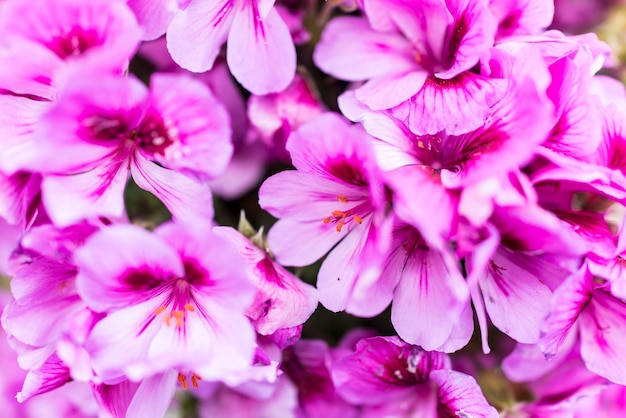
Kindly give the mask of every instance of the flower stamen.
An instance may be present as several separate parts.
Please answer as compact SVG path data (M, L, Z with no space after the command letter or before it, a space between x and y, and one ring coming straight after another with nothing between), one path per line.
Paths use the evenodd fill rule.
M185 375L179 372L178 375L178 381L181 385L182 389L183 389L187 390L189 387ZM192 378L192 385L193 383L193 376Z

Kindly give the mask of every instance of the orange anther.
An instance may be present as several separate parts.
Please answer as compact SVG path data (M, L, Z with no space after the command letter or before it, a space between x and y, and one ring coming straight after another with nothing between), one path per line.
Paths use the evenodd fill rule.
M360 216L356 215L354 217L354 221L358 224L360 225L362 222L362 218Z
M189 387L186 378L186 376L181 373L178 373L178 381L183 389L188 389Z
M336 226L336 230L337 232L341 232L342 227L344 226L345 222L344 220L340 220L337 224Z
M337 198L339 202L344 203L348 203L349 201L345 196L339 195L338 194Z
M166 310L166 307L164 306L160 306L155 312L155 313L153 314L158 315L162 313Z
M326 224L330 223L332 219L331 217L327 217L323 219L323 223Z
M183 326L184 311L178 310L176 310L172 312L173 317L175 318L176 324L179 328Z
M194 373L193 373L191 377L192 386L197 389L199 386L199 381L202 380L200 376L199 376Z
M346 216L345 212L337 210L331 212L332 216L337 217L342 217L342 218Z
M168 314L167 313L164 317L164 319L166 326L170 327L171 325L171 316Z
M186 304L184 305L186 306L184 306L186 310L191 312L195 311L195 307L192 304L188 303Z

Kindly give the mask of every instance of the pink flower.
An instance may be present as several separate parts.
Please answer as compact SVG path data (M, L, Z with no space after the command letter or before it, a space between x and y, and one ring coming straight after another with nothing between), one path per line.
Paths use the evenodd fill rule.
M333 19L322 33L322 38L314 53L315 63L324 71L338 78L350 81L366 81L354 91L356 100L375 111L388 109L396 117L404 122L413 133L420 135L433 134L445 130L450 134L460 134L479 128L487 117L489 108L499 96L503 80L492 80L470 71L493 44L497 22L488 7L487 1L430 0L398 1L364 0L364 7L368 19L357 17L341 17Z
M354 353L332 363L332 376L339 395L352 404L363 406L362 417L372 417L381 416L434 418L444 416L498 417L497 411L487 403L476 381L470 376L451 370L450 361L446 354L425 351L418 347L407 344L396 337L375 337L361 340L357 345Z
M77 282L78 292L90 309L108 314L95 325L86 343L95 372L106 382L126 376L134 381L161 373L169 374L177 370L180 382L187 382L186 376L191 373L191 384L196 385L199 378L211 380L220 380L235 372L246 370L252 363L255 345L253 328L244 314L253 296L253 285L241 266L241 259L225 240L213 234L211 224L198 221L186 224L168 223L157 228L153 234L134 226L113 226L94 235L75 255L79 271Z
M226 168L232 153L228 116L222 106L202 84L187 77L160 74L153 76L150 92L136 79L89 75L76 80L64 90L59 104L44 116L38 124L32 139L6 152L3 161L7 171L28 170L43 173L43 200L51 218L56 224L67 225L84 218L102 215L119 218L123 215L123 191L130 172L138 186L158 196L176 217L185 218L197 216L212 217L213 211L210 190L201 181L218 176ZM48 157L53 154L58 156L53 161Z
M22 367L29 369L39 369L57 349L57 345L66 333L73 333L73 319L79 316L87 308L76 291L75 280L77 269L74 263L74 252L92 234L98 229L95 225L80 224L61 229L48 225L38 227L31 230L21 238L19 245L13 253L9 265L9 272L12 276L11 287L13 298L3 312L2 323L7 333L21 343L18 351Z
M284 148L289 135L303 124L321 114L323 110L322 106L312 91L310 86L305 78L297 76L292 83L282 92L262 96L252 95L248 102L248 115L251 124L256 130L267 147L272 149L273 157L282 160L289 162L290 158Z
M299 405L296 417L309 418L319 417L336 418L356 418L360 416L358 408L342 399L336 391L331 375L330 365L335 354L323 340L302 340L285 351L284 358L281 368L297 388Z
M124 69L138 46L141 32L131 11L122 0L96 0L85 2L81 0L57 0L53 1L41 0L17 0L6 3L0 12L0 35L7 44L26 41L34 43L55 54L60 62L68 62L97 63L112 68Z
M550 304L550 312L541 329L542 333L539 346L549 359L556 354L569 332L579 333L581 342L581 356L589 370L615 383L626 384L626 373L619 365L625 361L626 345L625 331L626 325L626 303L612 295L608 290L607 283L602 283L602 278L594 279L585 263L580 270L570 276L555 292Z
M401 219L417 228L430 247L441 248L457 231L459 211L463 211L462 200L471 200L494 180L499 179L509 182L507 175L530 161L547 135L552 125L552 118L546 112L551 106L529 78L517 81L511 80L505 95L489 109L489 116L485 124L472 131L459 135L452 135L444 131L431 135L415 135L397 119L379 112L374 112L359 104L353 93L346 93L340 99L340 108L350 119L363 122L366 131L376 138L373 146L377 162L384 172L385 179L394 192L393 201L395 212ZM489 211L489 204L479 209Z
M167 31L168 48L174 60L182 67L195 72L203 72L211 69L223 43L228 39L227 52L227 63L234 77L247 89L256 94L264 94L281 91L288 86L295 74L296 62L295 48L288 28L274 7L274 1L247 0L243 1L227 0L191 0L185 9L176 14Z
M349 289L370 263L376 263L369 255L375 253L377 247L385 240L378 238L380 223L377 217L387 200L376 170L370 148L370 139L358 126L350 126L337 115L326 113L305 124L288 139L287 146L297 171L286 171L270 177L262 186L259 193L259 201L261 206L279 219L269 232L268 239L269 245L278 262L288 265L304 266L314 262L335 246L323 263L318 276L318 283L331 281L341 288ZM347 301L337 297L334 292L321 292L319 301L334 312L345 309Z

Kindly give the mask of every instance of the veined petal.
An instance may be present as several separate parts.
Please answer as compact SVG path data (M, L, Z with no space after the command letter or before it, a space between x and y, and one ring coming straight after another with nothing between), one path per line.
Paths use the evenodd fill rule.
M429 376L439 371L450 367L450 359L443 353L425 351L418 347L407 344L397 337L375 337L363 339L357 343L355 352L333 363L332 372L333 381L339 394L351 403L358 405L376 405L389 402L398 402L410 397L430 380ZM427 384L425 388L430 389Z
M413 71L409 72L397 74L389 76L381 77L370 80L355 90L355 94L358 100L374 110L380 110L389 109L399 105L418 93L428 79L428 73L424 71Z
M415 134L420 135L436 134L443 131L451 135L457 135L474 130L484 125L490 113L490 108L502 95L505 81L488 79L478 75L467 72L447 80L442 80L431 76L426 79L422 88L405 102L391 109L391 113L397 118L406 122L411 131Z
M538 258L521 253L512 252L504 248L500 247L483 275L479 276L479 284L484 298L487 311L491 320L496 327L519 342L531 344L538 341L540 327L549 310L549 305L552 294L551 289L546 285L546 281L560 282L555 276L562 280L567 277L568 272Z
M43 394L58 388L71 380L69 369L56 355L52 355L44 364L42 367L36 370L30 370L25 379L21 391L17 394L16 399L21 403L37 395Z
M61 226L67 226L84 219L94 218L98 216L105 216L114 219L121 219L124 215L124 209L123 194L129 175L125 160L115 162L116 157L112 157L112 161L103 161L101 165L83 173L63 175L54 175L46 176L42 183L43 202L50 217L55 224Z
M587 309L582 312L580 316L581 355L588 369L593 372L614 382L622 385L626 384L626 373L621 365L626 361L626 304L602 290L595 290L593 294L593 298Z
M358 126L350 125L347 120L336 114L328 112L323 114L304 124L288 138L286 147L291 155L293 164L299 171L312 173L345 183L362 189L368 185L369 170L372 159L370 145L371 138Z
M359 286L360 273L363 262L360 258L369 235L369 229L374 227L368 219L356 230L351 231L330 253L323 263L319 271L317 286L320 292L320 302L329 310L336 312L345 310L350 313L360 316L370 317L379 314L391 302L391 289L375 286L383 292L369 292L365 295L355 295L355 288ZM354 296L361 296L361 300L353 300Z
M443 248L445 240L449 238L456 227L456 222L458 203L458 195L453 191L446 190L441 183L438 173L429 167L421 165L413 165L400 168L384 174L394 192L394 208L401 219L417 228L429 244L437 248Z
M427 350L437 349L443 345L449 337L453 328L459 321L461 314L466 308L469 298L469 292L466 284L461 274L450 255L418 244L413 244L412 251L407 251L405 265L399 282L394 292L394 298L392 306L392 322L399 336L408 342L421 346Z
M551 301L549 314L541 327L541 333L539 343L541 350L545 353L548 358L554 356L565 338L567 334L591 300L593 292L593 286L592 277L585 265L580 270L570 276L566 280L554 293Z
M214 214L212 195L209 186L176 171L164 168L148 160L137 151L132 160L130 168L133 179L139 187L155 195L170 211L175 218L183 220L197 218L212 219Z
M499 416L497 410L487 402L482 392L480 387L474 378L468 375L451 370L435 370L430 374L430 379L438 385L438 416L458 416L496 418Z
M280 91L286 88L291 82L295 74L296 64L296 52L289 30L275 9L273 8L263 17L259 16L258 4L254 1L247 4L240 10L235 13L231 30L228 35L227 60L230 69L234 77L245 87L254 94L266 94Z
M256 331L263 335L269 335L281 329L295 327L304 323L310 316L318 305L318 294L317 290L293 275L270 258L267 253L256 246L233 228L223 227L218 227L213 230L234 245L238 252L243 257L251 272L251 276L255 279L258 288L253 302L246 311L246 315L254 322Z
M83 172L118 154L122 159L128 152L128 142L132 130L144 113L144 103L147 97L147 89L140 81L132 77L120 79L115 77L91 74L84 75L70 83L61 93L58 104L42 116L29 140L8 150L4 157L3 164L10 173L20 169L37 172L59 174ZM55 155L55 159L49 159L50 155Z
M226 41L236 13L233 0L220 0L216 1L194 0L186 8L175 15L167 31L167 47L174 61L182 67L194 72L203 72L211 69L223 43Z

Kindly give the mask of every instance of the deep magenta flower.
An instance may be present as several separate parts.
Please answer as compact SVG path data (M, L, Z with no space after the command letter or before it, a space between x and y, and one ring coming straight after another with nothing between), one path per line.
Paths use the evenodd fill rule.
M332 376L339 395L352 404L363 406L362 417L392 416L397 417L417 417L432 418L450 416L473 417L498 417L497 411L487 403L476 381L470 376L451 370L450 361L446 354L424 351L420 347L407 344L396 337L375 337L361 340L357 345L354 353L332 363Z
M78 292L90 309L108 314L95 325L86 343L95 372L106 382L126 376L135 381L161 373L179 372L181 383L190 374L192 384L196 385L199 379L220 380L235 372L246 370L252 363L255 345L253 328L244 314L253 296L254 286L243 270L240 258L227 242L213 233L211 224L197 221L192 224L167 223L161 226L152 234L138 227L121 225L108 228L94 235L76 254L75 258L79 271L76 281ZM102 258L103 251L108 255Z
M295 48L289 29L274 7L274 1L246 0L191 0L186 8L175 15L167 31L168 48L174 60L182 67L195 72L203 72L211 69L223 43L227 40L227 63L234 77L247 89L256 94L265 94L280 91L288 86L295 74L296 62Z
M176 217L185 218L197 216L212 217L213 211L210 189L201 181L216 177L226 168L232 153L228 115L221 105L204 85L188 77L162 74L153 75L150 91L135 78L117 78L110 76L82 75L65 89L58 104L40 120L31 139L9 150L2 155L2 162L7 171L28 170L45 174L42 186L44 203L52 220L58 224L67 225L84 218L102 215L120 219L123 213L123 191L130 173L139 186L159 197ZM58 156L51 160L49 155Z

